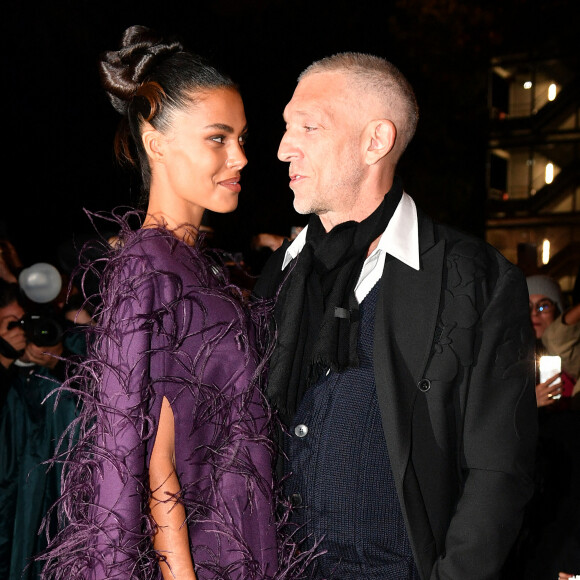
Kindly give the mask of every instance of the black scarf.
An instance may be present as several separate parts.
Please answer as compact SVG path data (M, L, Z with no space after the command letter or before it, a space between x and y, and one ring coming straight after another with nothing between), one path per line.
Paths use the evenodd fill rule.
M357 348L359 312L354 290L371 243L384 232L402 196L402 182L396 177L390 190L378 208L361 223L350 221L338 225L326 234L319 217L314 214L310 217L305 244L287 277L280 292L276 314L278 326L278 342L271 361L268 388L271 399L286 424L292 419L307 388L327 369L338 371L358 366Z

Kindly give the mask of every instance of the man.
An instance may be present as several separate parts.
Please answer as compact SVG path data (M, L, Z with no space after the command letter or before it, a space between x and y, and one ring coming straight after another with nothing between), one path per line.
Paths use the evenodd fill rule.
M20 301L21 295L17 284L0 279L0 391L2 398L0 409L0 579L31 580L39 577L40 565L30 560L47 545L45 536L39 532L42 521L49 507L58 497L60 485L60 468L50 469L42 463L53 458L59 440L76 415L76 399L66 393L60 393L59 404L55 408L55 396L45 400L64 378L65 363L57 357L72 355L68 347L78 341L77 337L71 336L49 346L40 346L33 343L19 322L27 315ZM67 444L66 437L63 446Z
M18 300L18 287L15 283L9 282L4 279L0 279L0 408L1 410L7 397L16 369L13 364L17 358L24 353L26 346L26 337L24 331L20 325L12 325L11 323L19 321L24 315L24 311Z
M287 457L285 485L304 550L319 541L314 578L354 579L495 579L520 526L524 506L533 492L531 474L537 430L533 369L533 345L524 275L487 244L435 223L417 209L396 175L396 164L414 134L419 112L411 86L396 68L381 58L347 52L318 61L304 71L284 114L287 125L277 156L288 164L296 211L312 214L308 225L291 244L285 243L268 262L255 291L261 295L278 295L276 311L277 343L270 363L269 396L289 430L283 442Z

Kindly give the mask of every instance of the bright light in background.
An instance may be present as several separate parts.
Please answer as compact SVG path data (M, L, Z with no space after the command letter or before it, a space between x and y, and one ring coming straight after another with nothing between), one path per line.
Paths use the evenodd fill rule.
M532 82L530 81L526 81L525 83L524 81L523 88L526 89L530 89L532 86Z
M549 85L548 90L548 99L549 101L553 101L556 97L557 92L557 88L555 83L553 83Z
M553 163L549 163L546 165L545 174L545 183L547 184L551 184L554 178L554 167Z
M544 265L548 263L550 258L550 242L547 238L543 240L542 249L542 262Z

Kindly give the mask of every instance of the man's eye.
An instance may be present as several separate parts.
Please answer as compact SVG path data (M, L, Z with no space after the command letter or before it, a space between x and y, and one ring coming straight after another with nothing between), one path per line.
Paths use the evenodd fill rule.
M311 132L316 130L316 127L310 126L304 126L304 127L306 131L307 132Z

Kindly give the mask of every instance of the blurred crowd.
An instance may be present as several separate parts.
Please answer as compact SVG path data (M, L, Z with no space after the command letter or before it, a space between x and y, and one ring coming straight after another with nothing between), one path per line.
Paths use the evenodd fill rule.
M59 497L60 467L49 468L47 462L56 454L59 447L65 448L77 412L74 394L60 393L57 397L54 391L64 380L68 365L83 355L85 348L84 325L91 324L91 313L74 286L69 289L67 281L68 275L50 264L42 263L24 267L12 242L0 239L0 578L38 578L39 568L30 559L45 546L44 537L38 532L49 507Z

